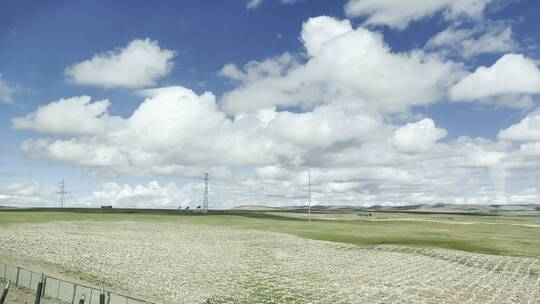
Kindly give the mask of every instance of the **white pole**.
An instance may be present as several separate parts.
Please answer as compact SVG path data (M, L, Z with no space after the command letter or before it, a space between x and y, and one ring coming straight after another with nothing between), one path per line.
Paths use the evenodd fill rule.
M311 222L311 179L310 168L308 168L308 222Z

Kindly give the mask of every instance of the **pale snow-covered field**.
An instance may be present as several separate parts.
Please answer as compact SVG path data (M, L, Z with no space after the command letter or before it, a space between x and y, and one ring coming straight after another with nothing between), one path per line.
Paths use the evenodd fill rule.
M43 265L65 272L79 272L100 278L115 289L163 303L540 303L540 259L484 255L437 249L420 249L392 246L365 247L304 239L288 235L261 231L181 224L133 222L70 222L66 223L26 224L0 227L2 243L0 254Z

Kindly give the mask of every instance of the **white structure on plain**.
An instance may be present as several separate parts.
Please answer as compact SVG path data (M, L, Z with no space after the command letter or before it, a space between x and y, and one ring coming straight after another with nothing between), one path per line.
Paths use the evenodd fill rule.
M203 199L203 212L207 212L208 210L208 173L205 173L205 179L204 177L205 185Z
M311 222L311 170L312 169L308 168L308 221Z
M67 193L65 190L65 183L63 179L62 181L58 183L58 187L59 191L56 193L60 196L59 197L60 208L64 208L65 204L65 202L64 198Z

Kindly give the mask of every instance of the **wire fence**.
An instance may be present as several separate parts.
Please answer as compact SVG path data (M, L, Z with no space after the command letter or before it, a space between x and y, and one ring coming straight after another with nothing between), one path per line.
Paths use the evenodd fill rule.
M13 286L21 288L26 288L30 290L37 290L39 283L43 276L44 282L42 294L44 298L52 299L61 302L74 304L79 303L79 299L85 295L85 304L99 304L101 290L93 287L71 282L54 277L35 272L18 266L9 265L4 263L0 263L0 279L7 281L11 281ZM113 292L106 292L106 304L151 304L153 303Z

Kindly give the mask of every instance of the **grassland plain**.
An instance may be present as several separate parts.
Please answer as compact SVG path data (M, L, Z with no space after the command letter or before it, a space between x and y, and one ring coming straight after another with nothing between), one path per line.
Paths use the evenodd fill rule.
M540 257L540 217L536 215L516 215L512 214L498 215L420 213L396 212L374 212L371 218L363 217L361 212L319 212L312 214L316 221L308 224L305 214L296 212L262 212L216 211L206 215L180 215L172 213L116 213L72 212L0 212L0 225L64 221L93 221L102 222L129 221L162 222L262 230L289 234L309 239L330 241L360 245L370 245L389 244L415 246L430 248L443 248L490 254L520 256Z
M38 264L95 284L104 282L118 290L164 303L392 303L537 303L540 289L539 232L538 217L443 214L373 213L371 218L357 212L321 212L312 215L317 220L307 224L304 214L292 212L215 212L208 215L191 215L132 213L0 212L0 231L3 241L0 257L23 263Z

